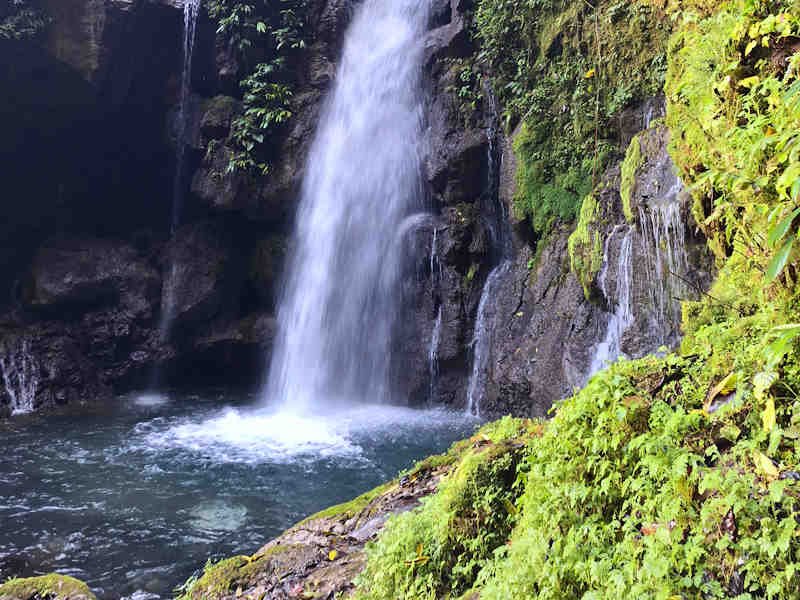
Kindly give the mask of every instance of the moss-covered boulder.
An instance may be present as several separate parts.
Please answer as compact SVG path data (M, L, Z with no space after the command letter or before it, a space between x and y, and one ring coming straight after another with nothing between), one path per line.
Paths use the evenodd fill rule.
M90 590L86 584L72 577L58 574L49 574L43 576L28 578L11 579L0 586L0 600L96 600L95 596Z

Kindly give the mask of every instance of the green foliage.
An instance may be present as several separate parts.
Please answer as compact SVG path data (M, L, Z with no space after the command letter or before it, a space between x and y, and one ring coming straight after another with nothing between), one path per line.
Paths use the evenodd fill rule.
M0 8L0 40L19 40L33 38L43 31L48 22L35 0L7 0Z
M265 141L292 117L290 103L293 92L294 74L289 65L306 46L308 7L308 0L292 0L241 2L237 0L208 0L208 10L210 17L218 22L217 33L236 47L247 72L241 83L243 98L243 112L232 122L230 142L234 148L228 166L228 172L240 171L267 174L271 155Z
M445 89L457 98L458 104L458 110L466 127L474 126L478 112L483 103L483 75L476 65L472 57L467 58L448 59L450 66L453 83Z
M593 161L590 157L579 165L568 166L564 172L542 172L546 165L547 140L540 137L543 132L531 127L526 122L514 138L514 150L518 159L517 182L517 189L514 199L514 210L518 219L528 218L534 230L542 235L548 233L556 220L572 222L577 216L583 199L592 189L591 174Z
M591 285L602 267L603 255L603 242L601 233L596 226L599 222L600 208L598 201L593 195L588 195L582 203L579 220L575 230L571 235L568 241L568 248L571 269L583 286L585 297L589 298Z
M634 223L634 216L631 204L632 194L633 193L638 169L643 165L643 157L640 138L637 134L632 140L626 152L626 155L621 167L620 192L624 214L629 223Z
M663 12L646 2L601 1L595 6L582 0L479 0L475 18L483 59L492 68L493 86L506 112L506 122L511 126L521 121L525 126L516 147L520 166L518 179L519 191L515 204L519 215L530 217L533 228L539 235L545 234L556 220L569 221L575 219L582 199L590 192L616 148L617 125L614 118L626 107L657 93L662 87L665 68L664 48L670 28Z
M800 35L800 15L794 2L741 0L705 19L692 14L684 15L682 25L671 42L667 88L669 105L668 124L673 130L671 152L686 181L691 183L695 200L695 216L710 239L712 248L722 260L733 251L736 236L744 252L774 279L796 263L794 243L798 233L795 212L800 193L800 56L792 50Z
M292 115L289 104L292 94L291 88L286 84L271 81L271 77L283 61L277 60L271 64L261 63L257 65L255 71L241 82L244 93L243 101L244 107L243 113L231 123L231 139L238 150L231 159L228 166L228 172L256 169L262 174L268 174L269 164L262 159L258 151L275 128L289 120Z
M517 516L515 502L520 492L517 469L522 445L517 441L534 425L530 422L505 419L479 432L472 439L471 449L462 452L458 463L440 484L437 494L424 500L418 509L390 518L378 542L367 547L368 566L357 582L359 588L354 598L366 600L397 600L405 598L422 598L455 597L471 588L480 569L507 540Z
M593 378L584 389L558 406L553 419L527 438L519 482L525 490L506 511L516 516L509 543L497 545L490 558L478 551L478 575L459 579L446 570L440 542L459 535L447 502L457 484L446 484L418 510L393 520L368 555L367 578L375 579L376 598L445 598L476 590L483 600L565 599L794 598L800 594L800 395L800 291L797 287L796 245L798 222L800 108L798 4L791 2L744 0L724 3L698 1L669 3L679 17L670 48L667 121L672 129L672 155L696 197L696 211L719 257L720 271L714 286L700 301L684 303L684 338L679 354L620 362ZM587 196L569 246L573 267L586 287L599 269L600 239L593 229L602 214L594 196ZM627 193L645 150L637 141L629 148L622 175ZM524 28L508 27L511 54L531 45ZM529 2L519 12L534 4L546 12L550 2ZM490 499L497 493L490 480L484 484ZM509 12L509 24L521 19Z

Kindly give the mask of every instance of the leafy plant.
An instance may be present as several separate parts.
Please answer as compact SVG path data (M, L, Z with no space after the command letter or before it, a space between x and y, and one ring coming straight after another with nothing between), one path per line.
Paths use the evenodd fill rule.
M227 169L228 173L238 171L268 174L271 155L265 141L293 116L290 105L293 92L294 74L288 66L306 46L306 23L308 15L307 0L292 0L240 2L236 0L208 0L208 14L218 22L217 35L227 39L236 48L247 73L241 82L243 105L242 112L232 122L229 142L233 147Z

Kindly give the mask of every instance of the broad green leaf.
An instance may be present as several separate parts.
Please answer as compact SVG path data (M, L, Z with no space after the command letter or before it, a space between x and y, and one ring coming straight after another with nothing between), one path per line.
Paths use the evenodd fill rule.
M774 248L787 234L797 216L800 215L800 208L793 211L785 218L772 228L770 230L768 234L768 242L770 246Z
M793 247L793 241L791 238L776 254L771 261L767 268L766 275L768 281L773 281L782 273L787 263Z

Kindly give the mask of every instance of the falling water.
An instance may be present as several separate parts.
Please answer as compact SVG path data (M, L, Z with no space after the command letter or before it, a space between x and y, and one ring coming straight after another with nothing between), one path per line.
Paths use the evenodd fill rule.
M493 270L488 277L482 292L477 313L472 343L473 353L473 364L468 386L466 408L468 413L477 416L481 414L480 403L485 393L490 364L491 346L491 336L496 324L497 305L495 301L498 289L510 267L511 262L505 261Z
M347 32L341 64L309 156L295 233L295 246L278 314L279 328L266 391L266 400L286 410L301 412L323 405L392 400L389 378L393 333L399 311L399 285L404 252L396 234L402 224L422 203L421 179L422 121L423 113L421 83L424 33L429 14L428 0L367 0L360 5Z
M498 197L499 178L497 137L498 133L498 113L495 98L488 84L484 91L488 102L489 126L487 130L488 147L487 154L487 184L481 199L481 212L490 235L492 258L495 265L486 280L480 298L471 345L473 353L473 363L467 391L466 408L468 414L480 416L481 412L480 404L485 394L490 364L492 334L496 327L497 306L496 295L511 266L510 258L512 251L505 206Z
M201 0L184 0L183 56L180 95L176 125L176 165L173 186L173 204L171 228L173 233L180 223L183 202L185 174L185 162L188 130L189 106L191 94L191 87L193 56L196 36L196 28Z
M614 297L615 307L609 319L604 340L598 344L589 371L589 375L595 374L623 355L621 346L622 336L634 320L631 297L633 271L632 266L632 245L634 230L631 226L625 226L625 232L620 244L617 266L616 288L613 297L608 289L608 271L610 264L609 254L610 246L616 236L616 231L606 239L604 254L603 268L599 278L600 287L604 297L610 301Z
M23 340L18 346L11 348L4 346L0 349L0 364L5 390L11 401L11 408L12 414L20 414L33 412L35 408L35 401L39 383L37 368L30 352L30 345L28 340Z
M685 227L682 219L679 195L682 189L682 183L676 175L672 184L663 196L649 205L639 207L639 220L642 231L642 249L645 256L651 284L649 288L651 302L653 309L652 328L657 333L659 345L669 345L675 342L677 337L677 325L680 319L680 299L686 297L689 292L683 278L688 271L688 261L685 242Z
M437 314L431 336L428 354L430 383L429 396L429 401L432 402L436 399L436 385L439 372L438 357L438 351L441 338L441 334L443 311L442 305L440 305Z
M176 124L176 161L173 185L171 232L173 236L180 225L184 198L184 187L186 175L186 150L188 143L189 126L188 122L190 109L192 69L196 30L201 0L184 0L183 57L180 94ZM175 311L175 284L178 268L173 257L168 255L163 281L161 316L159 326L159 334L162 341L168 340Z

